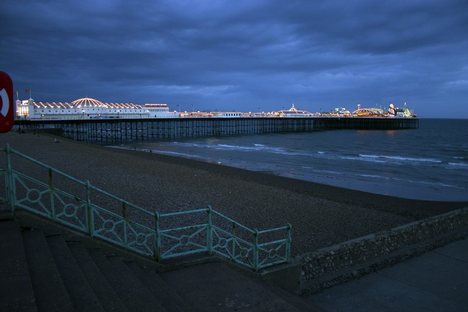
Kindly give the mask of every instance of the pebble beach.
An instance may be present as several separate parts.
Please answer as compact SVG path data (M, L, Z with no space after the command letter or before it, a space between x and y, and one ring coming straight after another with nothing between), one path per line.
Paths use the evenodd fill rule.
M260 229L291 224L293 241L292 254L297 255L368 234L377 232L424 218L467 206L468 202L445 202L413 200L374 194L239 169L217 164L145 152L119 149L77 142L45 133L38 134L12 132L0 135L0 145L3 149L7 144L19 151L81 180L89 180L93 185L147 209L163 212L178 211L207 207L208 205L243 224Z

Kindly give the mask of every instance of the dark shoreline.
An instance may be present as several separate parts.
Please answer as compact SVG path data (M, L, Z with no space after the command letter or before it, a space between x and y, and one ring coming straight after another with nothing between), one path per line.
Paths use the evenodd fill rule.
M406 199L369 193L257 172L189 159L152 153L111 148L78 142L50 135L8 133L0 135L0 144L4 147L6 143L22 152L83 180L88 179L95 185L143 207L160 211L175 211L210 206L251 227L265 228L284 225L289 222L293 227L293 254L299 254L368 234L385 230L423 218L468 206L468 202L442 202Z
M420 215L410 210L419 209L424 209L429 211L430 215L442 213L447 211L447 205L452 209L456 209L468 206L468 201L443 201L412 199L398 197L373 193L303 180L257 171L253 171L245 169L199 160L173 156L137 150L121 149L116 149L121 152L127 152L131 155L138 155L138 157L150 157L167 163L204 170L215 171L219 174L230 176L234 176L240 179L265 185L289 190L298 193L305 194L309 196L318 197L346 204L359 205L368 208L374 208L378 207L386 211L416 218L425 217L425 215Z

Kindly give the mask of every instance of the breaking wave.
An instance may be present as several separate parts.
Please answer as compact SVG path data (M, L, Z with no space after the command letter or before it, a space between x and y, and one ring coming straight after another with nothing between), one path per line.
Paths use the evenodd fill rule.
M397 156L381 155L363 154L359 154L359 158L360 157L367 159L373 159L386 160L404 162L413 162L434 163L442 163L442 161L438 159L432 158L421 158L413 157Z
M451 162L449 162L448 165L452 167L454 168L452 169L468 169L468 163Z

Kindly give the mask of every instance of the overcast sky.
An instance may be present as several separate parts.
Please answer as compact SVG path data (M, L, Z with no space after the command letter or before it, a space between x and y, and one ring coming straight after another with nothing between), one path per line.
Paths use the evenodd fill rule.
M80 0L76 1L0 0L0 69L10 74L21 97L26 98L25 89L31 87L33 99L40 101L68 101L87 96L106 102L165 103L178 110L210 110L269 111L289 107L293 102L298 107L314 112L331 110L335 107L346 107L352 111L359 102L363 106L387 106L391 102L401 107L405 101L421 117L468 117L468 0L412 1L369 1L233 0L179 0L157 1Z

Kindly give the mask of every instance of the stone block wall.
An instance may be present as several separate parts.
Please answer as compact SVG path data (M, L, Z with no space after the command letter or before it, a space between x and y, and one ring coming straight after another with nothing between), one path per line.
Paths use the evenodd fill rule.
M456 239L464 237L468 232L468 207L411 223L388 230L355 239L302 255L299 261L300 269L299 292L303 294L313 293L336 284L341 283L368 273L445 244Z

